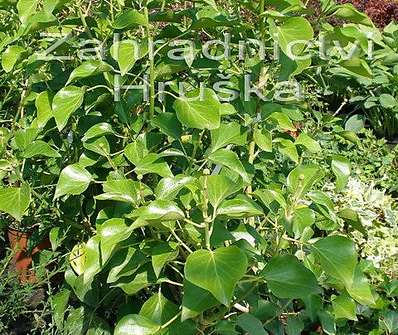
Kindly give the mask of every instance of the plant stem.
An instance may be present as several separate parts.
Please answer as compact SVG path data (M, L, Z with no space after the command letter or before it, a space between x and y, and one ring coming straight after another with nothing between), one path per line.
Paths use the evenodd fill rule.
M149 58L149 86L150 84L149 91L150 89L149 95L150 103L149 108L149 112L147 118L148 122L149 121L153 118L155 110L155 74L154 53L152 47L150 47ZM153 46L153 40L152 36L151 27L149 23L149 18L148 9L146 6L144 9L145 16L148 18L148 23L146 29L148 41L148 46Z

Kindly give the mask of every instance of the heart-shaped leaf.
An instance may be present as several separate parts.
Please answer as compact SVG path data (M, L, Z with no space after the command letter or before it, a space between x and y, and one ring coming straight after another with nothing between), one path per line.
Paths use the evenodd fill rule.
M246 272L247 264L247 259L245 254L236 246L218 248L214 251L204 250L198 250L188 256L185 267L185 278L195 285L210 292L219 302L227 306L230 304L234 289L237 283Z
M198 89L188 93L186 97L180 97L175 101L173 106L181 123L187 127L201 129L217 129L220 125L220 103L217 96L213 90L205 88L201 93Z

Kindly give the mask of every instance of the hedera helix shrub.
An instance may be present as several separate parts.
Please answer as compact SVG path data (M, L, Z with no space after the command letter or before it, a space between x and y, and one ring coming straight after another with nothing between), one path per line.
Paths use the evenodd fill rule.
M394 319L394 310L388 310L392 297L380 297L370 283L353 241L344 236L347 222L335 212L333 203L327 195L319 190L325 174L336 183L338 191L344 188L350 173L349 161L334 156L328 169L309 163L312 156L322 154L322 146L297 125L313 112L308 98L297 93L297 82L292 80L288 90L280 90L283 81L308 74L313 81L311 59L294 59L288 42L313 40L315 32L305 16L309 10L299 1L226 2L221 4L209 1L184 4L165 1L93 3L66 1L18 1L17 5L9 4L10 11L18 13L20 23L1 36L3 76L22 75L21 94L11 86L7 106L19 106L8 128L3 129L3 186L0 190L0 210L21 223L48 217L43 228L49 229L51 220L57 223L49 232L53 250L70 249L64 287L52 300L55 324L66 334L236 334L299 333L320 328L330 334L351 329L348 320L355 321L354 329L378 329L378 308L387 310L382 320ZM320 24L330 39L334 36L349 46L353 38L326 23L333 16L351 20L355 34L363 38L366 30L376 29L367 17L350 6L323 0ZM363 44L357 57L349 62L333 51L332 59L325 61L314 56L313 68L354 81L372 75L364 56L367 49ZM214 38L224 40L228 35L235 47L243 39L262 38L267 50L274 50L274 43L279 44L280 57L275 59L268 52L262 60L255 47L246 44L246 58L240 59L239 48L234 48L228 57L221 57L225 51L220 44L211 50L212 59L196 56L203 52L203 43ZM173 50L178 59L171 59L172 43L182 38L192 41L194 49ZM299 45L293 49L295 55L317 54L316 47ZM53 55L49 37L56 33L65 39ZM348 138L356 137L354 133L342 130L338 133ZM157 83L166 81L164 91ZM374 312L375 320L365 317ZM152 40L159 44L151 49ZM233 95L235 101L224 101ZM263 96L252 94L257 89Z

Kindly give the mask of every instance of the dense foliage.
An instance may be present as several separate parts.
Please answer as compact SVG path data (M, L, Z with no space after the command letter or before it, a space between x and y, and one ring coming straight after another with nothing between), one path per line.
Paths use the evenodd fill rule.
M0 205L3 226L31 232L32 245L48 235L52 246L34 260L39 276L48 277L48 271L66 272L57 294L51 294L52 324L60 334L176 334L291 334L312 333L343 334L395 334L398 330L396 261L398 256L397 203L392 196L397 190L397 151L364 127L370 126L378 136L394 140L397 135L398 26L392 22L380 31L368 17L351 5L322 0L316 13L299 0L223 1L136 1L0 0L0 50L1 54Z

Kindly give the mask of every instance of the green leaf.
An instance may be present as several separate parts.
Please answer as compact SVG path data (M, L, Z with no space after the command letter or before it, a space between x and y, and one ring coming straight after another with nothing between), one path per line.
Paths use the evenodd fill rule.
M151 320L143 316L139 315L130 314L125 316L120 320L117 323L114 331L114 335L153 335L157 334L160 329L159 325Z
M320 261L323 271L333 277L342 281L346 287L352 287L355 269L357 264L357 255L354 242L347 238L342 236L328 236L318 241L312 246L312 250Z
M202 90L202 92L198 89L190 92L184 97L180 97L176 99L173 105L178 117L179 121L184 125L191 128L204 129L217 129L220 125L220 103L216 94L213 90L207 88Z
M117 244L129 238L133 230L127 225L124 219L118 218L113 218L106 221L99 226L97 230L97 235L100 239L101 259L101 265L104 266L111 256L117 246Z
M184 273L186 279L195 285L210 292L220 303L229 306L237 282L242 278L246 271L247 267L247 259L245 254L238 248L234 246L218 248L214 251L204 250L198 250L189 255L186 261Z
M355 270L353 282L351 286L347 286L346 289L350 296L362 305L371 305L371 306L375 304L375 299L372 293L370 285L368 280L358 265Z
M366 62L365 60L357 58L350 58L352 59L342 61L338 64L342 67L342 70L350 75L352 75L359 78L365 78L372 79L373 77L372 71L369 66Z
M357 133L361 131L365 126L365 124L366 116L357 114L352 116L346 121L345 126L345 130L347 131L351 131L355 133Z
M31 17L36 11L38 3L38 0L19 0L17 4L17 8L20 21L24 24L30 16Z
M272 258L261 273L261 276L265 278L268 286L272 293L279 298L293 299L298 298L305 298L313 294L320 293L320 289L317 283L317 281L313 273L309 270L295 257L291 255L284 255L282 256L276 256Z
M238 326L244 330L249 335L266 335L268 334L265 330L260 320L251 314L247 313L243 313L237 318L237 322Z
M152 124L157 127L165 134L168 136L175 138L173 139L178 139L181 137L182 133L182 126L181 124L174 113L172 113L165 112L157 115L156 115L152 121Z
M66 125L71 115L82 105L84 97L84 91L81 87L69 86L64 88L57 92L53 99L52 108L58 129L61 131Z
M37 110L37 126L42 129L53 116L52 107L51 105L52 103L48 91L44 91L37 96L35 101L35 105Z
M90 140L94 138L100 137L102 136L115 134L115 133L112 128L112 127L109 123L101 122L103 123L98 123L91 127L85 134L82 139L83 142Z
M149 25L148 24L148 18L137 10L131 9L129 9L117 15L113 23L113 27L116 29L123 29L135 27L140 25L145 26Z
M0 211L4 212L14 217L17 221L21 221L23 216L28 208L30 204L31 198L31 193L29 185L30 184L24 183L19 187L6 187L8 188L0 187Z
M290 192L296 195L296 198L299 199L309 191L314 184L322 178L323 178L323 174L321 170L316 165L310 164L312 165L300 165L298 166L290 172L287 178L287 185Z
M360 24L373 27L374 25L367 15L357 10L352 4L347 3L342 5L337 6L337 10L332 14L335 15L335 16L351 22Z
M3 68L6 73L11 72L17 62L22 54L25 50L26 49L20 46L14 45L12 46L8 46L6 50L2 53L2 61L1 63ZM33 3L35 1L29 1Z
M74 164L68 166L61 171L59 179L57 184L54 199L58 198L64 195L78 195L82 193L87 189L89 185L92 180L91 174L85 169L78 164Z
M176 244L160 241L151 245L149 253L150 253L152 262L153 269L157 278L160 274L165 265L173 260L178 256L179 252Z
M137 174L144 175L150 173L155 173L163 177L172 177L173 175L167 163L157 154L153 153L149 153L145 146L145 144L140 141L136 141L126 146L124 153L128 160L136 166L134 170Z
M102 61L98 60L91 60L83 62L80 66L79 66L72 71L66 84L66 86L74 81L84 78L97 75L104 72L108 72L112 70L112 67Z
M112 284L116 282L120 279L124 277L131 276L138 271L141 266L148 262L147 258L141 251L137 250L132 247L127 247L129 248L124 248L117 251L110 261L111 268L108 275L107 282Z
M215 298L210 292L195 285L185 279L184 281L184 285L182 305L182 314L181 319L183 321L194 318L204 311L205 311L219 304Z
M149 188L145 185L133 180L129 179L121 179L117 180L107 180L103 185L104 193L94 197L98 200L109 200L125 202L130 203L136 206L140 203L141 196L146 196L152 193Z
M278 146L278 150L281 154L285 155L298 165L299 161L299 158L297 148L293 142L289 140L283 139L277 139L277 142L281 143Z
M335 154L332 158L331 166L333 172L336 177L336 190L337 192L341 192L346 186L348 182L349 177L351 173L351 166L350 161L346 158L342 156L336 155Z
M315 223L315 212L309 208L307 207L300 207L295 209L293 217L293 231L295 235L295 238L300 238L306 227L309 227Z
M140 310L139 315L143 316L152 321L160 325L164 324L175 316L178 312L178 307L172 302L163 296L160 291L150 297L143 305Z
M225 149L220 149L215 152L209 155L208 159L216 164L225 166L241 176L244 182L249 184L252 180L246 171L242 163L235 152Z
M253 138L257 146L262 150L268 152L272 152L272 133L265 129L255 129L253 133Z
M214 152L221 148L222 148L230 144L241 145L245 145L247 138L247 133L243 127L239 123L235 122L231 122L226 124L225 123L221 124L219 128L211 130L211 152Z
M189 177L184 175L178 175L174 177L168 177L161 179L157 186L155 190L156 198L162 200L173 200L182 189L191 183L195 180L193 177Z
M151 202L148 206L141 207L135 210L131 215L133 217L137 217L143 220L151 222L155 222L172 221L184 219L185 216L183 211L172 201L160 200L156 200Z
M356 305L354 301L349 297L346 295L341 295L332 300L333 312L336 319L346 319L350 320L357 321L356 312Z
M270 26L271 34L277 41L284 54L291 60L295 61L297 63L302 63L304 64L302 60L296 60L295 57L302 56L303 52L306 48L306 42L311 41L314 36L314 32L310 23L310 22L303 17L288 17L283 20L281 26L276 26L273 24ZM308 60L304 61L307 68L311 64L312 63Z
M53 316L55 323L58 328L58 329L62 329L64 321L65 314L69 299L71 291L70 291L66 289L63 289L58 292L55 295L51 296L51 305Z
M108 141L105 136L97 138L90 140L89 140L83 143L83 147L86 149L105 157L109 157L110 153L110 145Z
M228 197L239 190L241 188L239 184L231 180L229 177L221 175L210 175L210 176L203 177L207 179L207 186L208 198L210 203L214 208L218 208L219 204Z
M142 58L147 54L148 50L148 45L146 42L142 43L136 40L122 40L124 41L119 41L113 44L110 50L110 53L113 59L115 59L118 63L120 71L122 76L126 75L133 67L135 65L136 61Z
M398 102L397 101L392 95L388 94L381 94L379 98L380 104L381 104L383 108L390 109L392 109L398 106Z
M236 218L242 218L254 216L259 216L264 214L262 208L255 202L247 196L242 194L233 199L227 200L221 203L217 210L217 215L225 215L229 217Z
M57 158L62 156L53 148L47 143L43 141L39 140L37 140L33 142L24 150L23 155L24 158L30 158L38 156L52 157Z
M298 137L295 142L296 145L301 145L305 147L310 153L317 153L321 151L322 149L318 142L311 138L311 137L304 133L301 133Z
M37 136L39 131L35 128L25 128L27 129L22 129L18 130L15 134L15 142L20 150L24 150L30 146L33 142Z
M286 130L295 131L296 129L288 116L282 112L274 112L272 113L266 117L266 120L270 119L271 120L277 123L277 124L282 130Z

